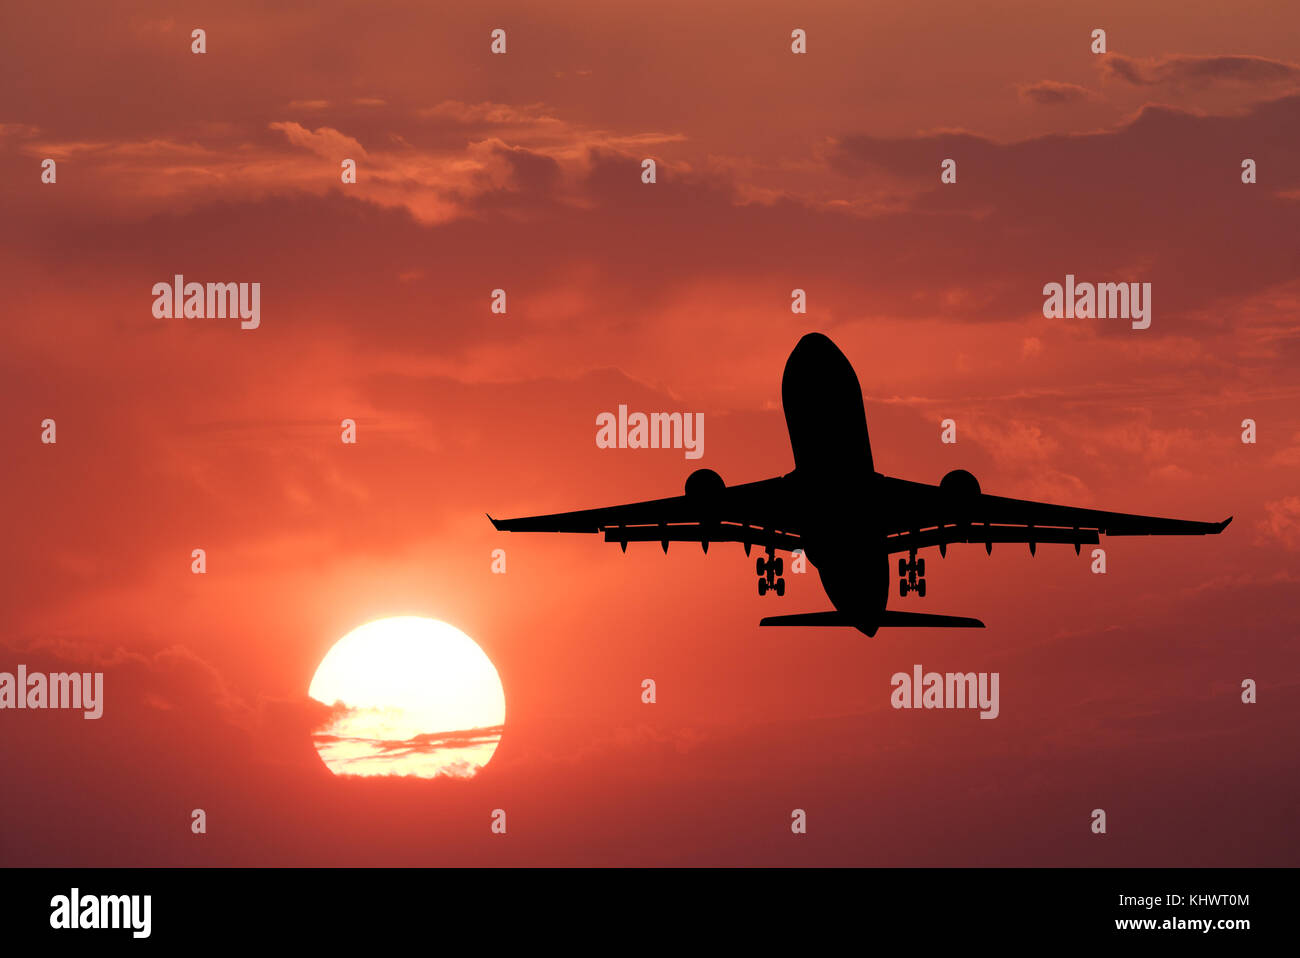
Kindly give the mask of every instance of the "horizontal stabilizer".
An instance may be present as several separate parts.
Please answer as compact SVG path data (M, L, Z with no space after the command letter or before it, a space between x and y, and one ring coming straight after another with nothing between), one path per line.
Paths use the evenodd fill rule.
M877 627L912 627L985 628L984 623L976 618L887 610L883 613ZM842 612L836 611L828 611L764 617L760 622L760 626L850 627L861 629L861 625Z
M847 616L838 611L819 612L782 615L765 617L760 621L759 626L855 627L855 623Z
M885 610L879 623L881 627L914 627L985 628L984 623L976 618L924 613Z

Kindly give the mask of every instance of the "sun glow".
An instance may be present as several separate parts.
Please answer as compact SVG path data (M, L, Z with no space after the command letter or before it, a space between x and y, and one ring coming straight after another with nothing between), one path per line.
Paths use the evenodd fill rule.
M315 732L312 739L323 762L335 774L371 776L384 775L473 777L490 760L499 742L505 718L504 694L497 671L482 649L467 635L444 621L408 616L375 620L348 633L329 650L317 669L308 691L311 699L342 707L327 724Z

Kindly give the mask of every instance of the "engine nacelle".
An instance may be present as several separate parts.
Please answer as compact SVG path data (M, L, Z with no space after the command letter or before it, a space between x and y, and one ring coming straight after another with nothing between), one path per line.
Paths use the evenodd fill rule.
M948 497L961 500L973 498L981 493L979 482L973 474L966 470L958 469L949 472L941 480L939 486L941 491Z
M721 476L716 472L710 469L702 468L691 473L686 480L684 492L687 497L708 501L713 499L720 495L726 485Z

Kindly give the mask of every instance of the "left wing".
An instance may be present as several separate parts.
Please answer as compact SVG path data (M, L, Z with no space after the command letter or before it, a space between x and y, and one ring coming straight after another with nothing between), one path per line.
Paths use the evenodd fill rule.
M1201 535L1221 533L1231 521L1231 517L1220 522L1203 522L1088 509L988 495L974 490L946 489L941 487L881 476L879 484L890 506L887 539L890 553L960 542L983 543L991 550L992 543L1029 543L1032 552L1038 543L1073 543L1077 552L1081 545L1098 543L1100 535Z
M503 531L532 532L604 533L606 541L617 541L625 551L628 542L660 542L666 552L669 542L700 542L706 550L710 542L742 542L747 552L754 545L784 550L800 548L799 528L792 518L787 477L779 477L728 487L718 483L678 496L585 510L501 520L488 517L496 529Z

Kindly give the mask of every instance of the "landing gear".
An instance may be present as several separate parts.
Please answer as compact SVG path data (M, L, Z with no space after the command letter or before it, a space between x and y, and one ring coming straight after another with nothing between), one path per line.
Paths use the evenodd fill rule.
M910 592L916 592L920 598L924 598L926 593L925 574L925 559L917 557L915 549L911 551L908 559L899 558L898 562L899 578L899 595L904 598Z
M766 551L766 558L760 556L756 561L755 569L758 576L758 591L760 596L766 595L768 591L773 591L778 596L783 596L785 592L785 583L783 577L784 565L783 558L775 557L775 547L768 547Z

